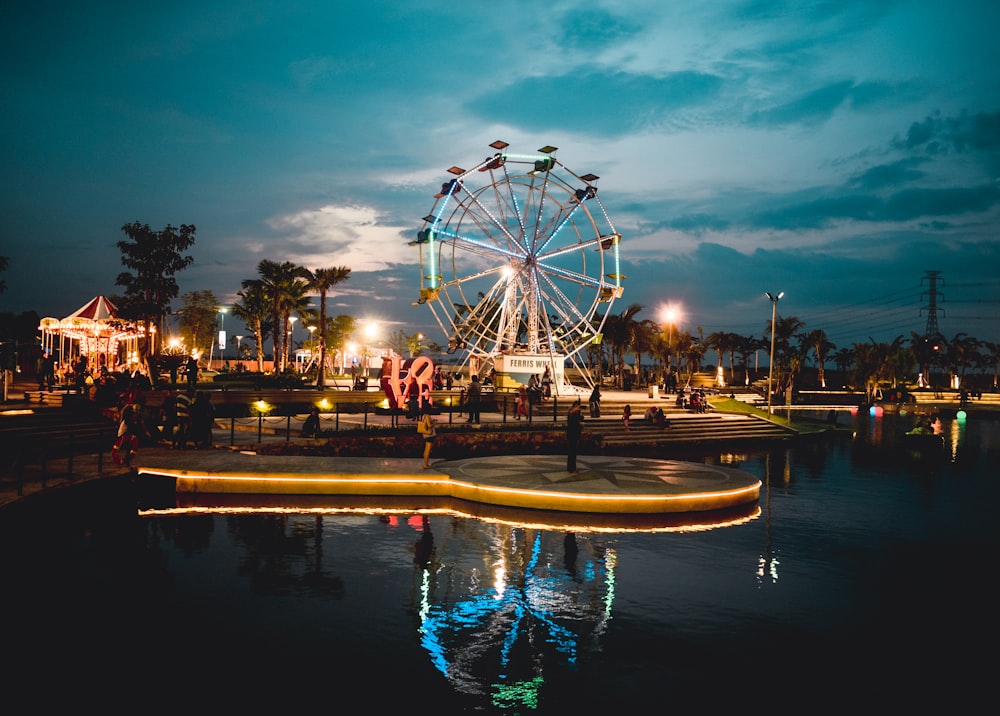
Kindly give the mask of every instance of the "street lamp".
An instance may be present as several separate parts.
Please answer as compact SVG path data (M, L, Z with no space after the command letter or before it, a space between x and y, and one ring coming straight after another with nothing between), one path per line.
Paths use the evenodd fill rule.
M672 371L671 365L672 357L672 329L674 324L679 322L681 315L679 308L674 304L666 304L662 309L661 315L668 328L667 358L666 372L668 376Z
M771 415L772 399L772 380L774 356L776 311L777 302L783 297L784 293L780 292L773 296L769 291L764 293L772 303L771 336L769 365L767 406L769 416Z
M370 368L370 362L368 354L370 346L377 334L378 328L378 324L372 321L367 324L365 328L366 344L363 350L363 362L364 374L367 378Z
M292 345L294 337L294 324L299 318L295 316L290 316L288 320L290 325L288 332L288 337L285 354L285 362L287 363L292 353Z
M242 365L241 343L244 337L244 336L240 335L235 336L238 344L237 353L237 360Z

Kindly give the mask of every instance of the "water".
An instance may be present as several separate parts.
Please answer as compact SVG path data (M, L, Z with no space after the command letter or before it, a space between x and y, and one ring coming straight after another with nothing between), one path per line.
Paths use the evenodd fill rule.
M200 512L135 514L124 497L93 497L36 515L4 531L2 603L8 620L3 648L18 658L8 683L31 691L37 707L58 701L206 708L299 708L462 713L620 713L694 706L711 713L724 708L811 711L942 706L957 714L973 708L991 685L990 655L1000 634L995 604L1000 423L986 419L945 420L945 446L938 455L916 452L902 437L906 417L861 418L855 437L825 438L767 452L713 455L706 458L748 470L763 480L759 514L726 527L648 531L567 531L501 519L475 519L437 510Z

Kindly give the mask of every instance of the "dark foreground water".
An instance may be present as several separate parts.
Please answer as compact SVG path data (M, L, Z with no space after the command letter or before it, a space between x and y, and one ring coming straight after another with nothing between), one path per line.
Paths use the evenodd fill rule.
M132 490L96 491L6 520L1 553L5 691L11 705L26 695L34 713L58 706L101 710L271 711L458 713L621 714L694 708L707 714L732 709L818 713L947 708L950 714L977 711L996 678L1000 485L1000 423L988 419L944 420L944 445L937 453L901 439L907 418L860 418L855 436L828 437L769 452L715 455L704 458L750 471L764 482L758 513L704 517L698 525L613 525L591 532L584 523L565 527L524 513L465 516L431 506L318 506L286 510L260 504L256 510L137 510Z

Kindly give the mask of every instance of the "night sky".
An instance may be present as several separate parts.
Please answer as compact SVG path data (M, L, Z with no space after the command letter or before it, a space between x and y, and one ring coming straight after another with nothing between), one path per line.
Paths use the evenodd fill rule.
M959 333L1000 342L1000 3L990 0L667 2L660 0L470 3L283 1L278 2L136 3L7 3L3 16L1 137L4 162L0 254L9 257L0 311L64 317L98 294L116 294L123 224L196 225L195 264L178 275L181 292L209 290L228 304L262 259L319 267L348 266L352 277L334 291L328 312L376 320L388 331L423 332L443 342L426 306L414 306L421 276L413 241L451 165L467 167L483 160L499 138L519 153L557 146L556 158L578 174L595 173L602 203L620 234L625 290L612 312L640 303L639 319L658 319L667 301L683 307L682 330L765 336L772 311L764 291L785 292L777 311L823 331L837 347L923 332L928 318L928 271L939 271L937 324L947 339Z

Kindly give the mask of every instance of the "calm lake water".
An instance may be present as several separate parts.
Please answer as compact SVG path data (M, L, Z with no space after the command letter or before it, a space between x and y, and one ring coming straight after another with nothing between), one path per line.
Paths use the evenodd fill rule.
M758 512L701 518L698 525L566 527L521 513L474 517L420 505L238 510L134 510L135 494L78 497L63 509L38 511L2 531L4 649L17 663L8 671L9 701L22 689L39 710L48 705L219 708L437 713L624 713L695 706L710 713L729 707L826 713L842 706L864 711L944 704L954 714L973 710L992 682L992 654L1000 634L996 617L1000 423L987 417L944 421L944 443L937 453L912 446L900 435L912 424L906 416L858 416L854 435L830 436L764 452L713 454L702 458L747 470L764 481Z

